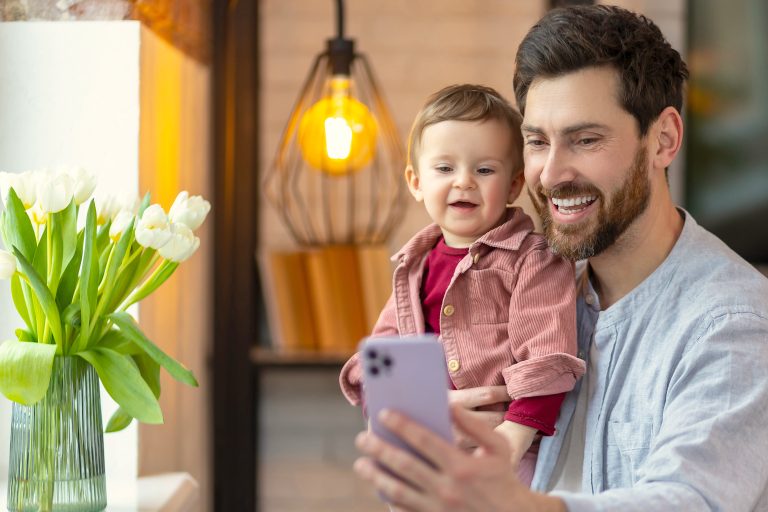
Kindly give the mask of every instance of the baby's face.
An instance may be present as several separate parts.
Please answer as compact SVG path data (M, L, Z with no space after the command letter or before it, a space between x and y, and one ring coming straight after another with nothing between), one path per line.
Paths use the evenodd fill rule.
M420 149L416 164L418 169L407 169L406 176L411 192L417 200L423 201L431 219L441 227L446 243L453 247L467 247L481 236L502 223L505 216L506 206L517 198L522 187L523 177L521 171L513 169L512 148L512 135L508 126L500 120L491 119L479 122L457 121L444 121L428 126L422 133Z

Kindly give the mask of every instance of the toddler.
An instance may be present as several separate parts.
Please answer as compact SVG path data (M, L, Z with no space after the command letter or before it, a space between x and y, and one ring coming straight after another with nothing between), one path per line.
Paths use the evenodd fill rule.
M576 357L575 282L573 264L551 253L543 237L533 232L533 222L520 208L510 207L524 186L522 154L521 117L494 89L477 85L453 85L436 92L418 114L411 130L405 179L414 198L423 204L434 223L416 234L393 258L397 263L393 279L393 291L374 328L372 336L411 335L430 332L438 334L443 346L452 386L457 389L491 385L506 385L510 398L503 423L496 429L508 440L520 479L529 485L535 468L537 435L551 435L565 394L585 371L584 362ZM358 353L345 364L339 377L342 391L351 404L360 405L362 372Z

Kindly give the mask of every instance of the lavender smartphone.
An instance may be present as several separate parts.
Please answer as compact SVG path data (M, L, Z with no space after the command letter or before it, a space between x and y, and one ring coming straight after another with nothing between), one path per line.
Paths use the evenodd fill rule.
M378 423L378 413L383 409L398 410L441 436L448 442L452 442L452 432L448 404L449 380L442 346L435 336L425 335L416 337L367 338L361 342L359 349L364 373L363 391L368 415L373 432L390 443L415 453L408 445Z

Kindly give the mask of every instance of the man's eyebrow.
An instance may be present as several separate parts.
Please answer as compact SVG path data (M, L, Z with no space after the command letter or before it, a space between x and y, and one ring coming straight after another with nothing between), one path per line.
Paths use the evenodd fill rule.
M559 132L563 135L571 135L571 134L586 130L609 130L608 126L600 123L592 122L584 122L566 127ZM535 126L527 124L523 124L521 127L521 131L525 133L539 134L544 135L544 130Z

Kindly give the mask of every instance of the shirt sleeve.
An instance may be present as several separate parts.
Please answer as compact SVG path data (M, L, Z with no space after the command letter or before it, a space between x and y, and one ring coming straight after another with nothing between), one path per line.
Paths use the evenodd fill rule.
M362 369L360 366L359 355L355 354L348 360L342 368L339 378L339 382L341 390L346 399L353 405L362 405ZM391 294L376 323L372 332L371 336L379 336L398 335L396 316L396 308L394 300L394 294Z
M768 380L765 375L768 364L768 319L753 313L739 312L714 316L702 335L682 357L670 383L662 423L650 446L647 458L635 469L636 482L632 488L613 489L594 495L560 492L551 493L562 498L570 512L622 511L641 512L660 510L685 510L743 512L768 509L768 427Z
M526 397L514 400L510 404L504 418L506 421L510 421L536 429L543 435L550 436L555 433L555 424L557 420L562 403L565 397L565 393L531 397Z
M585 370L585 363L576 356L577 345L576 322L576 293L574 267L572 263L552 253L546 246L531 249L521 263L517 272L517 280L511 297L508 328L514 364L502 370L509 395L514 399L529 396L551 395L569 391Z

